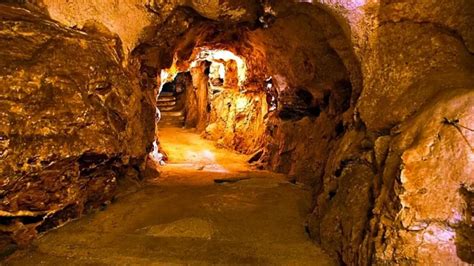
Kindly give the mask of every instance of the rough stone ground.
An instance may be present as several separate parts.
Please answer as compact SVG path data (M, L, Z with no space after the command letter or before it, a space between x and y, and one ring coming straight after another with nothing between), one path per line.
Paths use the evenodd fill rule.
M92 214L49 233L36 240L31 248L17 253L7 261L6 265L60 265L66 263L70 265L112 265L194 264L331 265L337 264L318 247L311 242L305 233L304 222L310 207L310 192L285 181L284 176L262 171L251 170L246 164L247 157L219 148L186 129L161 129L160 136L163 146L170 155L170 163L162 169L160 179L152 180L139 191L119 199L105 211ZM239 178L250 178L243 180L218 184L214 183L215 178L235 180Z

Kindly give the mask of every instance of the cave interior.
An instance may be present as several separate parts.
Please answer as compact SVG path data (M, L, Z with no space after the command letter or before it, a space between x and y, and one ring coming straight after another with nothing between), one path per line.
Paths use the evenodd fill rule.
M474 262L474 4L471 0L446 1L440 0L318 0L300 1L270 0L118 0L7 0L0 3L0 264L13 265L95 264L116 265L184 264L263 265L469 265Z

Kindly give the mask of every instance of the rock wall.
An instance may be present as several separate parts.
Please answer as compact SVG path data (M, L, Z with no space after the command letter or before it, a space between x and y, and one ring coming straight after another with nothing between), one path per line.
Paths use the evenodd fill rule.
M459 265L473 262L472 218L470 206L474 180L472 173L472 103L473 62L472 49L472 31L466 30L474 25L471 14L474 10L473 2L467 1L450 2L446 1L365 1L356 7L351 6L356 1L321 1L347 25L352 29L351 36L362 64L363 90L358 101L352 129L334 146L325 169L322 192L318 192L315 209L309 221L310 232L326 249L334 251L345 264L363 264L378 263Z
M439 0L401 1L375 0L320 0L296 4L290 1L218 1L174 1L127 1L119 5L109 2L73 1L65 4L60 1L44 0L44 5L55 18L68 25L81 27L88 21L93 20L108 27L122 39L125 55L140 68L141 86L149 91L156 89L158 70L170 68L176 58L184 62L191 57L195 47L212 44L232 51L245 59L249 72L247 86L259 88L248 95L247 103L259 99L255 109L263 108L264 80L272 76L277 98L277 109L267 114L263 113L256 115L266 128L259 145L267 147L260 158L271 169L288 174L293 181L310 185L315 192L314 210L308 221L308 229L314 238L346 264L452 264L473 263L472 212L473 185L472 160L472 101L474 34L474 2L470 0L448 1ZM224 139L243 151L258 145L238 146L261 124L252 122L235 132L236 106L221 114L227 108L226 99L235 99L239 97L230 91L215 104L213 120L227 120L215 129L213 139ZM14 140L2 136L2 147L7 147ZM129 28L123 17L137 18ZM113 138L104 138L103 143L119 143ZM120 126L114 115L103 115ZM106 146L85 142L100 150ZM115 154L117 150L112 149L100 153ZM81 35L86 44L92 37ZM145 104L142 114L152 108ZM24 52L8 49L17 55ZM208 122L207 114L200 120ZM33 40L41 43L42 36Z
M265 94L261 92L247 93L243 94L236 90L231 88L227 88L220 94L216 96L210 101L211 105L209 124L206 128L205 133L208 138L217 141L217 144L223 147L231 148L245 154L252 154L263 148L264 143L265 123L265 116L268 110L265 98Z
M361 89L360 66L341 27L329 14L320 8L309 4L294 5L279 4L274 7L277 17L275 21L268 29L260 29L249 33L251 43L265 54L266 75L271 76L278 95L278 109L270 114L271 118L267 129L268 136L266 149L262 160L268 162L270 169L288 174L291 180L315 187L320 187L326 161L335 141L342 136L350 122L354 104ZM348 120L344 114L348 114Z
M120 179L126 176L136 178L153 138L154 124L154 102L148 102L132 73L123 68L116 39L93 30L82 32L65 28L43 15L14 6L1 4L0 9L0 109L0 221L0 250L28 243L36 234L57 226L113 199Z
M472 126L474 111L473 106L474 94L472 89L458 88L438 95L415 116L403 122L391 138L382 178L384 186L376 202L375 214L393 218L379 224L376 242L376 261L414 262L424 264L441 263L447 265L461 264L463 262L473 263L473 227L471 203L463 193L472 193L474 186L474 170L472 166L472 142L474 138L473 132L460 126ZM397 202L397 205L392 205L388 202Z
M57 0L25 0L39 6L44 10L55 20L69 27L83 28L86 24L92 21L103 25L115 34L119 35L122 42L125 56L127 56L140 44L146 42L148 38L149 30L165 22L172 14L177 9L182 7L192 9L200 16L215 20L223 21L238 22L253 21L257 19L257 14L261 8L259 2L254 0L225 1L211 0L213 1L190 0L123 0L119 1L113 0L98 1L92 0L67 1Z
M203 132L206 128L209 122L208 98L209 86L209 77L205 75L206 67L205 63L200 65L190 70L192 77L192 90L187 90L187 98L185 103L186 109L186 118L185 123L187 127L196 128L199 132Z
M208 65L202 61L198 66L190 68L193 82L192 90L188 90L185 104L186 108L186 126L195 128L202 133L203 137L216 141L219 146L233 149L242 153L249 154L253 153L263 148L264 143L265 123L265 116L268 110L265 93L260 90L252 90L249 85L239 88L236 84L230 85L226 84L222 86L215 87L211 87L208 74L206 74ZM240 92L241 89L246 92Z
M147 11L145 4L146 1L134 0L123 0L119 1L111 0L100 1L86 0L73 1L49 0L42 0L40 6L49 14L51 18L69 27L73 27L81 29L89 23L99 23L103 25L115 34L118 34L123 44L123 49L126 56L137 45L141 36L143 29L151 24L155 20L156 16L152 13Z

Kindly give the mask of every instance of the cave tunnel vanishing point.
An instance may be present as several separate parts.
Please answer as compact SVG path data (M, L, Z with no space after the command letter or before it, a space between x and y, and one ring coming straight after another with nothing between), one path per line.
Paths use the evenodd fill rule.
M0 265L453 265L474 265L474 0L321 0L303 1L281 0L0 0Z

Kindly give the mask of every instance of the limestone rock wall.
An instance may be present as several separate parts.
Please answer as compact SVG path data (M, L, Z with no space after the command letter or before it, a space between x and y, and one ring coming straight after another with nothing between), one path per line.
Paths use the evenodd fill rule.
M351 37L361 62L363 78L363 89L357 104L353 128L334 146L324 171L323 186L317 194L316 206L309 222L312 235L347 264L393 263L406 264L432 264L455 265L472 263L473 252L471 204L474 179L472 173L472 87L473 79L472 30L466 30L474 25L471 14L474 10L473 2L467 1L359 1L360 5L354 8L354 1L321 1L340 18L342 24L349 25ZM344 208L351 206L350 212Z
M401 20L397 22L396 18L392 18L395 22L387 18L380 22L372 48L372 53L366 58L365 81L365 86L358 105L361 117L370 130L381 130L393 127L413 114L432 97L441 91L449 90L460 87L471 82L473 67L473 58L462 39L445 27L429 22L424 23L407 20ZM397 17L390 14L391 5L387 5L387 12L382 8L380 16ZM400 103L410 101L410 105L400 109Z
M147 101L136 80L122 65L115 39L95 33L87 33L65 28L42 15L19 7L0 5L0 158L0 218L2 222L0 233L0 251L9 246L25 244L38 233L54 227L112 199L115 194L119 180L125 176L137 177L139 168L153 139L154 121L154 103Z
M191 97L187 97L186 102L186 107L187 111L186 116L186 126L195 128L202 133L207 127L209 122L208 99L208 95L209 91L208 87L209 82L209 78L205 73L206 67L202 64L197 67L192 69L191 68L192 80L192 91L185 92Z
M216 140L219 146L231 148L245 154L250 154L256 152L263 147L264 143L265 123L264 117L267 112L267 105L265 99L265 94L260 92L248 93L243 94L236 90L227 89L211 100L211 110L209 119L209 123L205 131L206 135L209 139Z
M267 29L260 29L249 33L251 42L264 52L267 71L266 75L271 76L278 95L278 109L273 113L269 114L271 118L267 130L268 135L267 146L263 158L272 170L289 174L291 180L320 188L326 162L335 141L343 135L349 122L353 107L361 88L360 66L347 38L338 23L324 9L308 4L294 6L283 3L275 6L277 20ZM349 114L349 119L345 118L344 113ZM280 20L278 16L285 17Z
M468 198L468 194L473 192L474 184L474 170L472 166L472 142L474 138L473 131L461 126L466 126L472 129L474 112L473 105L474 96L472 88L459 88L437 95L418 115L403 122L392 137L381 181L385 185L376 201L375 214L391 218L378 225L376 244L376 259L381 262L393 261L400 262L414 262L424 264L440 263L447 265L466 263L473 263L473 226L471 205L473 200ZM389 203L394 201L399 204L393 205Z

